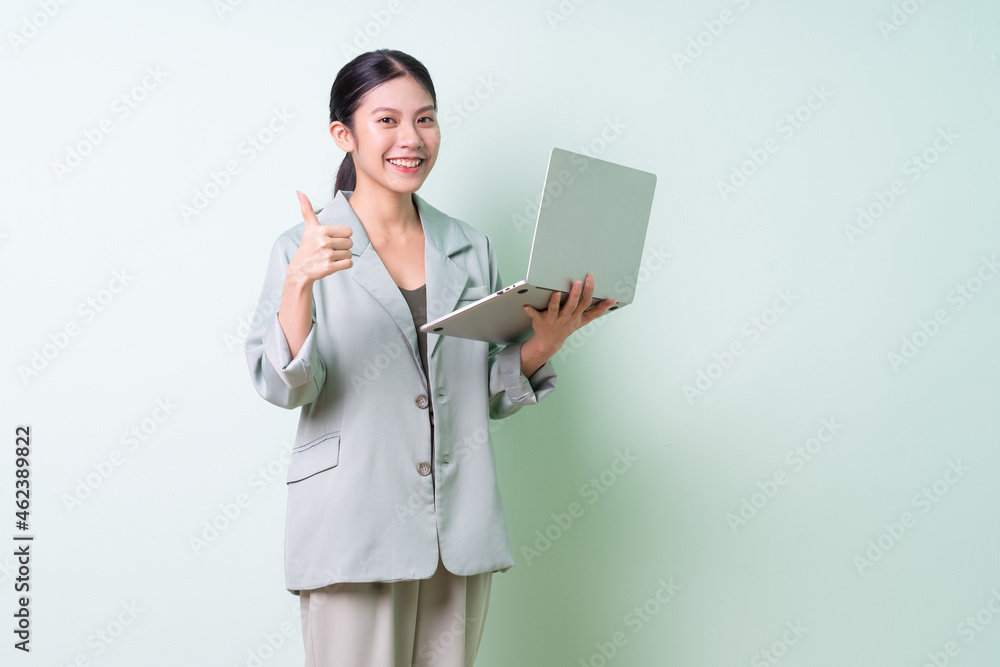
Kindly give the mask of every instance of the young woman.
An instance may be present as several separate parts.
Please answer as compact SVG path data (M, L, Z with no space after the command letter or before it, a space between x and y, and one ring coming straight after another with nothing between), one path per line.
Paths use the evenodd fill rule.
M393 49L364 53L340 69L330 93L330 133L346 155L338 174L332 202L316 214L304 193L297 193L304 221L279 235L272 249L260 303L274 303L269 295L280 293L280 304L253 323L245 345L253 382L263 398L286 409L302 408L287 477L286 588L300 597L307 666L388 667L419 665L463 667L474 663L488 606L492 573L513 566L489 436L489 419L502 419L553 391L556 378L550 359L574 331L605 312L615 302L608 299L587 310L594 290L592 276L574 283L564 304L555 292L545 312L526 307L534 332L526 342L511 346L419 333L419 326L502 287L494 248L487 236L435 209L415 194L434 167L441 139L434 88L426 68L413 57Z

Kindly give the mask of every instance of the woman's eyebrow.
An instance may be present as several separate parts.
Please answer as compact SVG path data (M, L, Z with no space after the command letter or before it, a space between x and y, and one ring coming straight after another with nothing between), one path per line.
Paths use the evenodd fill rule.
M372 110L370 114L376 114L384 112L390 112L398 114L401 113L399 110L389 107L384 106L380 106ZM417 114L423 113L429 111L434 111L434 105L429 105L416 110Z

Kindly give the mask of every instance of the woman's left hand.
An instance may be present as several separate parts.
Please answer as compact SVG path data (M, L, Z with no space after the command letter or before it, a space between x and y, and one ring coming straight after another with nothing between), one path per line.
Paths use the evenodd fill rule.
M578 329L604 314L612 306L616 303L616 299L605 299L588 310L594 290L594 281L593 274L588 274L585 281L575 280L566 301L560 306L561 292L552 292L547 310L539 311L527 305L523 308L531 319L534 331L532 338L536 340L535 345L553 355L560 349L567 338Z

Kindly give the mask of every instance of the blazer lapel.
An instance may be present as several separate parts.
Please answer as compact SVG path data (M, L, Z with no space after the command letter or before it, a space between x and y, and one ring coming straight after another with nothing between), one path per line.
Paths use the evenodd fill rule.
M413 361L420 367L417 333L408 305L371 243L363 226L348 202L351 192L340 191L330 203L317 214L317 220L323 225L346 225L352 228L352 251L353 266L346 271L360 286L370 293L391 316L409 344ZM452 311L469 280L469 274L451 259L452 255L470 246L469 240L451 218L432 207L414 193L413 198L420 216L425 238L425 269L428 322ZM440 336L428 333L429 354L433 354Z
M352 254L353 266L346 271L358 284L372 295L376 300L391 316L410 345L411 358L419 365L418 358L419 351L415 326L407 303L373 247L362 224L348 202L349 195L354 193L340 191L328 206L317 214L317 220L323 225L346 225L352 228Z
M425 239L425 265L427 304L427 322L452 312L469 281L469 273L452 259L453 255L471 246L470 242L460 227L448 216L429 205L414 193L414 200L421 218ZM438 334L428 334L428 354L433 355L441 338Z

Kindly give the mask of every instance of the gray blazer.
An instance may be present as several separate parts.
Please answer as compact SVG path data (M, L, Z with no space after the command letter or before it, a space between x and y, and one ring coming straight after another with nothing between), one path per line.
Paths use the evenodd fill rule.
M293 359L276 315L280 304L258 312L246 339L245 351L255 389L269 402L290 409L302 407L287 476L288 493L285 542L286 588L293 593L339 582L386 581L429 578L437 567L438 551L447 570L460 575L507 570L514 564L497 482L488 419L501 419L537 402L555 388L556 376L550 360L528 379L520 371L520 345L503 346L428 333L429 377L426 381L418 358L417 331L405 300L380 259L348 201L351 192L341 192L316 215L320 224L351 226L353 266L315 282L313 292L313 325L298 354ZM428 322L502 287L494 249L487 236L433 208L413 194L425 235L425 266ZM281 234L273 245L259 303L278 304L289 261L296 252L305 226L302 222ZM428 405L434 409L433 463Z

